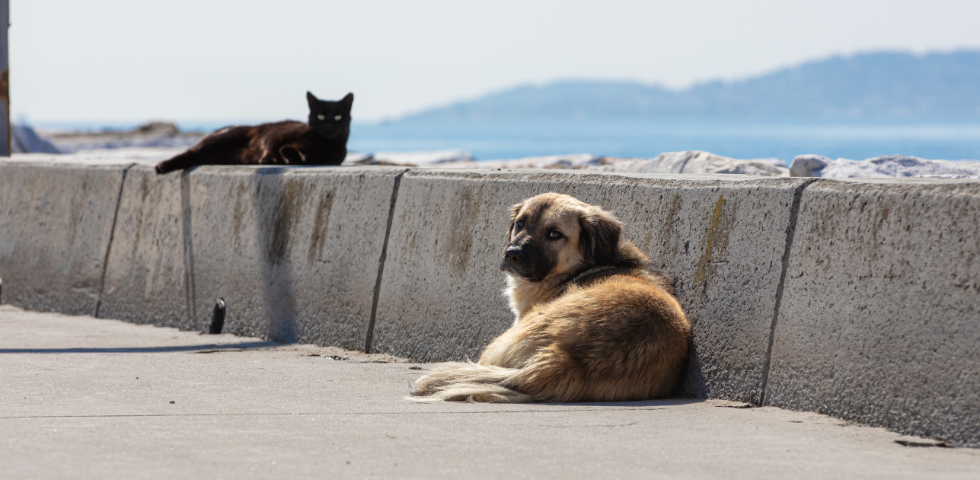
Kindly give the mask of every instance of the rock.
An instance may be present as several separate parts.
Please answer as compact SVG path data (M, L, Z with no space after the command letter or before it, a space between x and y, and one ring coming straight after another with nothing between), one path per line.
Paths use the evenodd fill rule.
M840 178L893 178L897 177L968 178L980 178L980 161L964 161L930 160L907 156L896 155L877 157L861 161L842 159L833 160L817 155L801 155L794 159L790 172L792 176L805 177Z
M796 156L793 161L790 170L790 176L795 177L821 177L820 171L829 164L834 161L824 156L810 154Z
M367 153L348 152L348 153L342 165L351 166L395 166L414 167L417 165L410 163L396 163L390 160L375 157L373 154Z
M673 156L679 159L684 159L684 163L678 173L691 174L717 173L742 174L765 176L788 177L789 173L785 165L779 166L773 164L770 159L764 160L741 160L724 157L707 152L695 151L687 151L683 152L670 152L659 155L657 158Z
M518 169L523 168L568 169L622 173L683 174L742 174L762 176L789 177L789 171L780 159L762 159L744 160L734 159L700 151L665 152L652 159L636 158L600 157L585 153L553 156L532 157L510 160L456 162L433 165L442 168Z
M475 160L471 153L463 150L439 150L436 151L394 152L378 152L373 154L373 158L379 162L387 162L378 164L397 165L422 166L441 166L446 163L463 162L474 162Z
M157 147L125 147L121 148L83 150L78 152L57 154L43 153L13 154L11 160L73 164L81 163L95 165L123 165L136 164L153 165L183 152L186 148L178 147L173 148Z
M543 156L503 160L474 161L454 162L435 165L439 168L467 168L490 169L499 169L503 168L512 169L538 168L545 169L582 169L585 165L596 164L603 158L587 153Z
M698 151L665 152L652 159L604 157L594 162L583 162L572 168L587 170L622 173L652 173L661 174L665 173L680 174L746 174L750 175L784 177L790 176L786 167L775 164L772 159L756 160L741 160L724 157L707 152Z
M364 165L369 164L374 159L373 154L369 153L365 153L348 151L344 161L343 161L342 165Z
M409 167L424 166L437 166L441 168L448 163L452 166L459 164L476 164L472 154L463 150L440 150L434 151L392 152L365 153L349 152L342 165L358 165L405 166Z
M178 135L181 132L175 123L166 121L152 121L143 124L132 130L130 133L158 137L170 137Z
M48 135L62 153L72 153L81 151L104 150L123 148L187 148L193 145L205 135L200 132L181 132L174 122L162 121L150 121L128 131L112 130L90 131L48 131Z
M11 124L11 153L60 153L60 151L51 141L44 137L37 134L30 126L19 124Z

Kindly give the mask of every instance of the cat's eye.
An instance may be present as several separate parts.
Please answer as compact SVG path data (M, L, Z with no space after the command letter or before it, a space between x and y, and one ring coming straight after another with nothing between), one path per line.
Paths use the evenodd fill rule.
M555 231L550 232L548 236L550 239L555 240L563 238L563 236L559 231L555 230Z
M340 121L342 117L341 115L336 115L334 118L335 121Z
M325 119L325 116L321 114L316 117L320 120L321 120L321 121Z

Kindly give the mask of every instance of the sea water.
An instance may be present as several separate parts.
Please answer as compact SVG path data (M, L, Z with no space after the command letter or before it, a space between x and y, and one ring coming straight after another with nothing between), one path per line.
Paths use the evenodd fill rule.
M419 123L415 122L353 123L348 146L349 150L361 153L423 151L455 149L468 151L479 161L577 153L605 156L651 158L668 151L699 150L737 159L778 158L788 163L799 154L817 154L832 158L863 159L887 155L904 155L930 159L963 160L980 160L980 120L880 121L863 120L859 121L691 119L666 120L628 119L593 120L539 120ZM91 123L87 122L38 122L37 127L90 130L106 128L125 130L138 126L138 122ZM177 122L181 129L208 132L231 124L254 124L262 121L236 122L189 122Z
M980 120L964 121L887 121L713 120L681 119L674 120L494 121L490 122L418 123L401 122L352 125L349 150L362 152L458 149L469 151L478 160L506 159L560 154L587 153L606 156L651 158L668 151L699 150L737 159L778 158L790 163L795 156L802 154L817 154L833 158L863 159L894 154L946 160L980 159Z

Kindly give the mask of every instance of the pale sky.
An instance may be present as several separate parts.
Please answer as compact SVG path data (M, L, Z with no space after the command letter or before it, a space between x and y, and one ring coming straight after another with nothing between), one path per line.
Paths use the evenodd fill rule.
M266 121L306 117L306 90L331 100L355 92L354 121L383 119L517 85L565 79L620 79L682 87L705 80L741 78L827 56L877 50L944 51L961 48L980 48L980 0L818 0L555 1L365 0L342 2L308 0L11 0L10 82L13 119L26 118L35 123L58 121L139 121L156 117L181 121Z

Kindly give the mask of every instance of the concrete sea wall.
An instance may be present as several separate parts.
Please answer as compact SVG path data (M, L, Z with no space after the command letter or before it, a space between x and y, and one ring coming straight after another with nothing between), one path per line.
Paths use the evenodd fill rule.
M207 330L216 300L222 297L228 305L224 331L284 341L300 341L363 349L370 325L379 268L395 184L405 169L377 167L348 167L322 169L203 167L193 171L159 177L149 166L134 166L129 173L120 204L113 250L109 258L100 316L194 330Z
M514 322L501 291L505 280L498 267L509 221L509 207L532 195L549 191L569 194L586 202L605 206L627 224L625 235L675 277L677 294L694 325L694 348L683 388L688 395L721 397L757 403L760 399L771 327L793 201L806 181L709 176L620 175L508 172L466 172L419 170L410 172L403 178L395 208L373 342L379 351L426 361L476 359L482 347Z
M4 280L1 301L31 309L86 315L96 315L102 289L106 258L110 247L115 215L126 170L125 166L90 166L0 162L0 279Z
M506 237L508 206L546 190L566 193L614 211L627 225L625 235L674 277L678 297L694 324L693 350L680 394L700 398L719 398L818 412L964 445L980 444L980 182L911 180L897 181L847 181L719 175L605 174L522 170L474 171L363 167L313 168L209 167L159 177L147 166L93 166L0 162L0 301L33 309L86 314L193 330L207 330L216 299L227 301L225 331L274 339L375 350L425 361L475 358L483 346L513 322L501 292L505 281L497 266Z
M780 311L774 328L771 366L765 404L794 409L816 411L871 425L899 428L924 435L980 446L980 182L912 180L906 181L883 180L879 181L820 181L804 190L788 265Z

